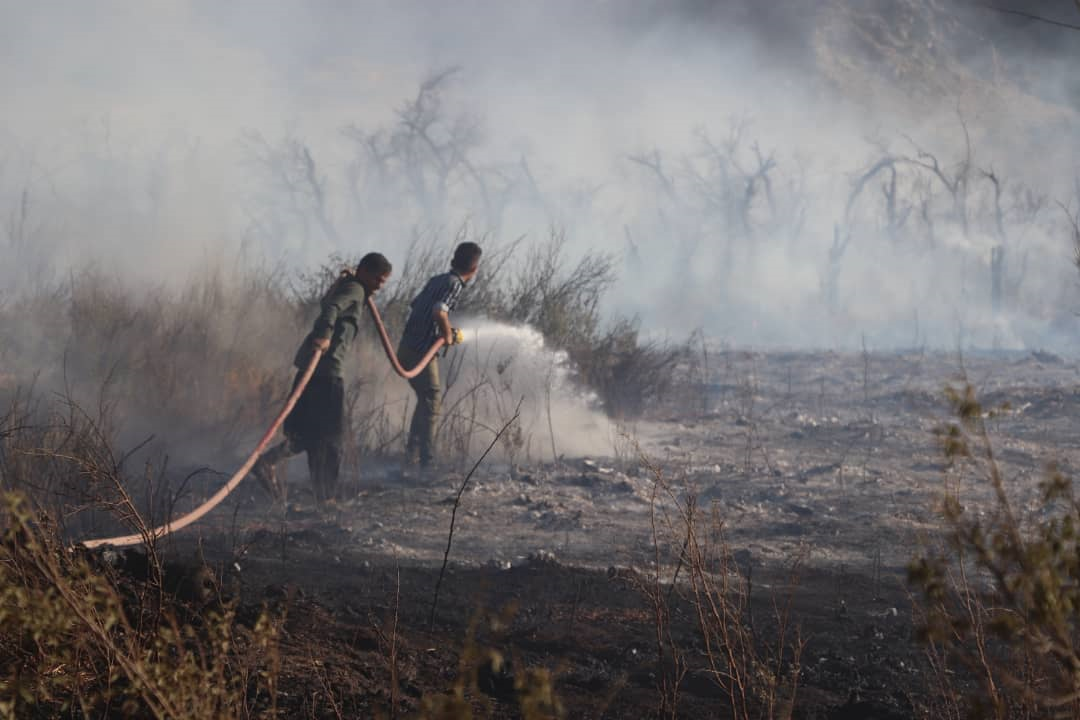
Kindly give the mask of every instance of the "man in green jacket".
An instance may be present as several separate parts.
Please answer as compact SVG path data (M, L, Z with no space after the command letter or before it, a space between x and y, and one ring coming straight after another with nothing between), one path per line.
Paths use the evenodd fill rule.
M323 350L323 354L312 377L284 423L285 441L265 452L251 472L278 503L285 500L285 490L274 469L278 463L301 452L306 452L311 481L316 501L320 504L335 497L341 458L345 421L343 366L348 349L357 334L366 299L383 287L393 269L390 262L380 253L369 253L361 259L354 273L346 271L333 285L321 301L321 311L295 356L294 365L298 370L293 386L295 388L316 349Z

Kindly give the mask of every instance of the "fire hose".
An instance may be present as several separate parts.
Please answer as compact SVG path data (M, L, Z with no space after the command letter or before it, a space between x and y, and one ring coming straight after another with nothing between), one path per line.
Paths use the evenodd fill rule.
M315 348L312 357L278 415L244 463L214 495L190 512L176 519L141 533L82 541L81 545L88 549L104 546L127 546L156 540L186 527L199 520L223 501L240 483L248 474L298 400L314 373L323 354L323 350ZM416 376L428 365L445 343L443 338L438 338L413 369L406 370L402 367L393 349L387 332L372 298L368 295L366 302L379 335L382 346L393 369L401 378L410 379ZM460 330L453 329L454 344L461 342L462 338Z

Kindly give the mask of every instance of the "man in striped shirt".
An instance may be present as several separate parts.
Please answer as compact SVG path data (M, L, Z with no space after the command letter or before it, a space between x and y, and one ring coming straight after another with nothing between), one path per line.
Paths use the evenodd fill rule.
M414 367L437 339L442 337L448 346L454 344L455 334L449 319L449 312L454 308L464 287L476 274L482 252L477 243L465 242L458 245L452 259L450 272L432 277L411 304L411 309L398 351L399 362L406 368ZM416 394L417 398L406 449L407 461L419 460L421 467L428 467L432 462L436 427L441 408L442 390L437 357L433 358L427 367L409 382Z

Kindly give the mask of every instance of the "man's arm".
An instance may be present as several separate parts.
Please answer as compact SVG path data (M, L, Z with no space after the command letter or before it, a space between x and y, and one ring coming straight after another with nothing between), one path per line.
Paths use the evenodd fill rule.
M448 312L437 305L433 312L434 318L438 325L442 336L446 345L453 345L453 333L449 318Z
M322 303L322 310L315 322L313 328L312 341L315 348L325 352L329 347L335 325L338 317L352 302L356 301L356 288L350 282L338 282L329 295Z
M448 346L453 344L453 330L449 318L449 313L462 289L462 284L451 282L442 293L433 308L433 318L437 324L444 340Z

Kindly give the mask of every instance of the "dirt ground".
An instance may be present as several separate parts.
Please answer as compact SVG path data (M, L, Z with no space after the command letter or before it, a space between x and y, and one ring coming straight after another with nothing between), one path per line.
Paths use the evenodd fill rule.
M935 503L947 476L970 505L989 501L988 488L975 477L949 474L933 431L949 418L943 388L966 374L987 407L1002 409L990 422L999 460L1020 506L1035 508L1037 482L1047 464L1054 460L1068 476L1080 460L1080 446L1071 431L1073 411L1080 403L1080 363L1041 353L936 354L931 353L711 353L709 378L675 416L650 418L626 427L606 454L522 467L495 460L480 466L462 497L433 625L428 622L462 470L449 469L418 478L389 462L365 466L357 493L326 512L315 511L300 473L293 473L290 504L284 516L272 513L256 487L243 487L231 507L168 542L173 557L190 561L197 547L252 614L265 603L286 611L280 705L295 717L371 717L391 715L391 667L397 667L400 712L415 712L424 695L449 692L480 648L498 650L510 667L484 665L465 694L483 717L518 717L513 677L523 669L549 668L566 718L642 718L657 712L665 669L658 659L654 609L642 587L659 562L665 583L674 575L680 551L678 532L662 522L671 500L659 500L660 527L654 544L651 501L657 469L682 502L689 492L722 525L738 572L753 578L747 622L766 638L774 627L773 599L787 597L792 563L801 558L791 615L804 642L795 718L902 718L923 716L928 690L927 662L915 638L905 564L936 537ZM684 574L671 598L671 633L686 654L677 716L689 718L724 717L722 690L707 672ZM396 626L396 660L388 651Z

